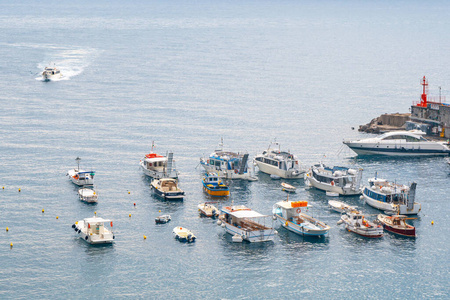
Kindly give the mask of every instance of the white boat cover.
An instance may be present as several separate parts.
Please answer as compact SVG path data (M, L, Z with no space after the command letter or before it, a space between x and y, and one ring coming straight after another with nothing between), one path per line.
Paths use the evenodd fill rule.
M227 213L237 218L252 218L267 217L267 215L263 215L255 211L249 210L240 210L242 211L228 212Z
M84 219L84 222L89 223L106 223L111 221L112 220L105 219L98 217L94 217L92 218L88 218Z

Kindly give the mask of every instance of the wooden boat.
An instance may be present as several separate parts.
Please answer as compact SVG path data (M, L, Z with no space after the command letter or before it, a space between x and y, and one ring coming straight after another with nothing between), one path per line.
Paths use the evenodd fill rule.
M293 186L289 184L283 182L282 184L281 182L282 189L283 191L295 193L296 191L296 187Z
M219 216L219 211L215 206L211 204L213 202L206 202L198 205L198 209L201 215L207 217L215 218Z
M155 179L151 182L151 186L154 193L159 197L165 200L183 200L184 196L185 196L185 192L178 187L177 180L173 178L163 178L159 179Z
M334 200L329 200L328 203L329 207L333 210L337 212L342 213L347 212L345 211L356 209L356 206L351 206L343 202Z
M382 214L377 215L377 219L383 226L384 230L391 232L398 235L410 237L416 237L415 227L406 223L406 220L411 219L417 219L415 218L409 218L403 215L397 215L389 216Z
M186 242L190 243L195 241L196 237L191 231L186 228L185 228L178 226L173 229L173 232L174 238L182 242Z
M221 197L225 197L230 195L229 187L223 183L223 182L219 177L217 173L213 172L210 172L205 174L202 181L203 185L203 188L205 192L212 196Z
M360 211L353 209L345 212L341 217L341 221L338 221L338 225L344 223L347 230L353 232L357 234L365 237L376 238L383 236L383 227L370 221L366 220L364 215Z
M170 220L171 222L171 216L166 214L167 215L162 215L155 218L155 223L158 224L164 224L169 222Z
M96 203L98 199L98 195L94 189L93 188L89 188L83 187L85 188L80 188L78 191L79 199L82 201L89 203Z

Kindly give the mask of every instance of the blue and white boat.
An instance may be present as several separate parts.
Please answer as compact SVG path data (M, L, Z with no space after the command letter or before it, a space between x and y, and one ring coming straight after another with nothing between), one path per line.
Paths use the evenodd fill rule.
M416 202L415 203L416 183L414 182L409 186L387 181L387 180L379 178L375 174L375 177L368 180L369 185L364 187L361 199L364 199L367 204L373 207L388 212L386 213L405 215L418 214L421 210L421 204Z
M273 206L273 215L278 221L281 226L295 233L300 235L313 236L323 236L327 234L330 230L330 226L304 213L308 207L307 201L280 201Z
M66 175L70 178L73 183L79 186L92 185L94 184L94 181L95 171L87 171L80 169L80 166L79 161L82 159L78 157L75 159L77 162L77 168L72 169L68 171Z
M200 158L200 163L207 173L213 172L217 173L220 178L233 179L242 179L252 181L257 180L251 173L248 167L248 163L249 153L238 153L227 151L223 151L223 143L221 142L218 149L211 153L208 158Z
M339 166L329 167L321 163L320 163L311 167L311 169L304 175L305 184L327 192L348 196L349 195L356 195L361 194L360 187L360 183L363 169L353 169Z
M388 132L376 137L357 140L345 140L342 142L359 155L375 155L398 156L425 156L450 155L450 149L448 143L431 141L427 140L422 136L426 133L415 130L413 131L396 131Z
M204 191L210 195L216 197L225 197L230 195L230 191L228 186L224 184L222 180L220 180L217 173L206 173L202 180L203 186Z

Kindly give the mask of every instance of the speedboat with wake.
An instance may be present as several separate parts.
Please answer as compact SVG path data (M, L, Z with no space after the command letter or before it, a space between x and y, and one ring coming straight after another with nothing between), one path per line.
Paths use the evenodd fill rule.
M397 156L427 156L450 155L449 143L431 141L424 138L423 136L425 133L421 131L414 130L412 131L393 131L385 133L376 137L356 140L345 140L342 142L359 155L374 155Z
M43 80L46 81L54 80L59 79L62 77L62 72L61 74L60 70L55 67L45 67L44 71L42 73Z

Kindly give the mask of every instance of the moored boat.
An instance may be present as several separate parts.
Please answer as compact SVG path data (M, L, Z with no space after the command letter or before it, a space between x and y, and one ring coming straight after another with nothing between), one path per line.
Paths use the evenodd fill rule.
M83 187L78 190L79 199L82 201L89 203L96 203L98 200L98 195L96 191L92 188Z
M173 229L173 237L181 242L186 242L188 243L195 242L196 238L196 237L191 231L186 228L185 228L178 226Z
M280 143L274 142L269 145L268 149L261 154L256 155L253 162L258 168L261 172L271 175L279 176L280 178L289 179L300 178L306 172L306 168L302 168L297 157L288 151L281 151Z
M281 183L282 190L287 192L294 193L296 192L296 187L293 186L289 184L282 182L284 183Z
M82 159L78 157L75 159L77 162L77 168L72 169L68 171L66 175L70 178L73 183L79 186L89 185L93 185L94 181L95 171L87 171L80 169L80 166L79 161Z
M333 210L340 213L343 213L349 210L353 210L357 208L356 206L351 206L343 202L334 200L329 200L328 203L329 207Z
M170 152L165 156L154 153L153 150L154 146L152 144L152 151L144 156L144 158L140 160L140 166L144 173L146 175L155 179L164 178L178 178L178 171L176 170L175 161L173 158L173 154L174 153Z
M359 210L353 209L345 212L341 217L341 219L337 224L345 223L345 228L349 231L353 232L357 234L365 237L374 238L383 237L383 227L373 222L367 220L363 214Z
M232 206L222 207L219 223L224 227L225 231L233 236L237 234L241 236L243 240L250 242L264 242L273 240L274 236L274 230L269 216L261 214L243 205L230 205Z
M198 209L201 215L206 217L215 218L219 216L219 210L210 202L206 202L198 205Z
M361 193L360 188L360 183L362 175L362 168L355 169L337 166L329 167L321 163L311 166L311 168L304 176L306 186L312 186L318 189L328 192L337 193L340 195L346 196L357 195Z
M390 182L384 179L378 178L376 174L375 177L368 180L369 185L364 187L361 198L364 199L367 204L373 207L387 212L391 214L399 214L403 215L418 214L421 210L421 204L416 202L415 203L416 183L414 182L409 186L398 184L394 182Z
M394 215L390 216L379 214L376 219L382 224L384 230L399 235L409 237L416 237L415 227L406 223L406 220L411 219L416 219L414 218L409 218L403 215Z
M220 178L233 179L242 179L251 181L255 181L256 179L251 173L248 167L248 160L249 154L244 152L244 154L233 152L223 150L223 142L221 142L218 149L211 153L208 158L200 158L200 165L204 168L207 173L213 172L217 173Z
M230 191L228 186L224 184L224 183L219 177L217 173L213 172L209 173L206 173L202 180L203 188L206 193L212 196L219 197L225 197L230 195Z
M113 224L111 220L100 218L95 215L94 217L81 220L72 225L72 228L79 234L80 238L90 244L104 244L113 243L115 237L112 231ZM111 229L105 228L105 224L109 223Z
M159 197L165 200L183 200L184 196L185 196L185 192L178 187L178 183L176 179L172 178L161 178L159 179L155 179L151 182L151 186L154 193Z
M170 220L171 222L171 216L167 214L163 215L162 215L155 218L155 223L158 224L164 224L169 222Z
M305 211L308 206L308 201L281 201L276 203L273 207L273 215L278 221L280 225L288 230L297 234L309 236L323 236L327 234L330 229L330 226L302 212L302 208Z

